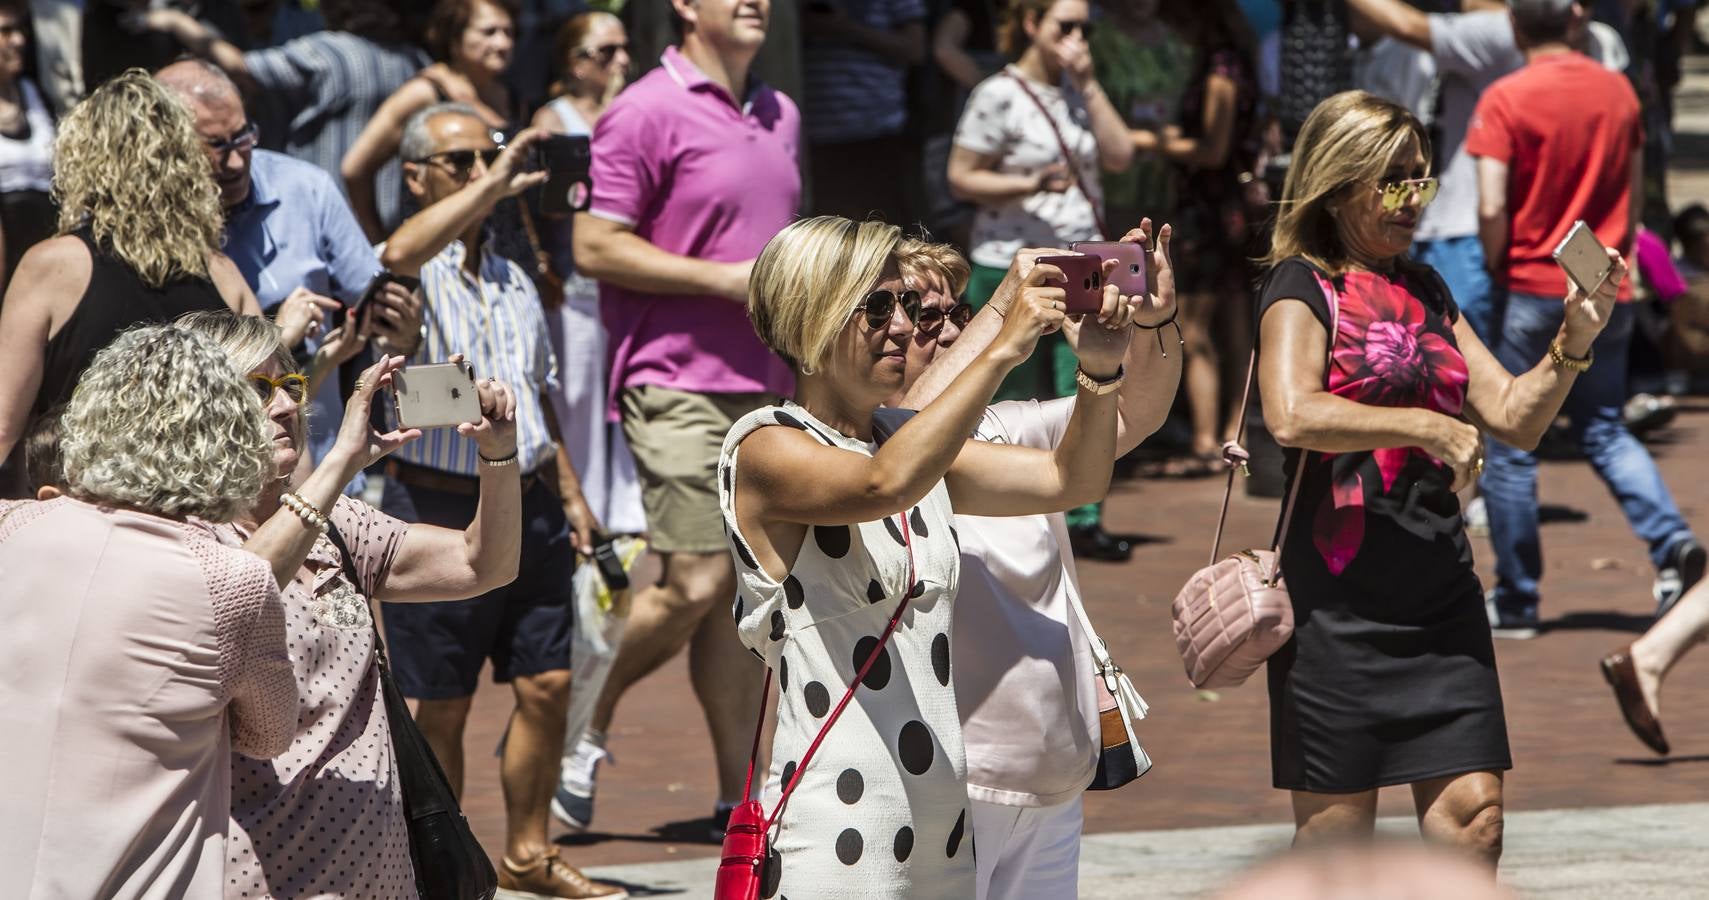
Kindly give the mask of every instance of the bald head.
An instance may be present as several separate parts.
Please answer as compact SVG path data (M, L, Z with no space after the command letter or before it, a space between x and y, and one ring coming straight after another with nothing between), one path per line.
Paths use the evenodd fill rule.
M228 209L244 201L251 191L250 157L253 150L255 136L251 130L240 92L227 75L216 66L201 60L184 60L168 65L155 74L155 80L182 98L194 117L196 129L211 162L215 179L220 189L222 205Z

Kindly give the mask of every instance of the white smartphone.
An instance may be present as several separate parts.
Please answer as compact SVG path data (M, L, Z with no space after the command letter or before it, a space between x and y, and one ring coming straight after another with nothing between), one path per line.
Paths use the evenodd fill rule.
M1612 272L1613 264L1607 255L1606 250L1592 230L1583 220L1578 220L1553 253L1553 258L1586 295L1594 294Z
M395 407L401 428L433 428L480 422L481 413L474 372L471 366L466 362L414 366L392 373L392 384Z

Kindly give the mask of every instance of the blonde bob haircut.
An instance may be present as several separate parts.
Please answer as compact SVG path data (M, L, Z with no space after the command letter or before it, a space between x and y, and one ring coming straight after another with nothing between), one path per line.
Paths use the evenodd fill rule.
M54 144L52 193L59 207L58 232L65 235L87 225L97 243L121 259L147 284L158 289L177 276L208 277L208 255L220 246L223 218L218 189L188 108L178 96L140 69L129 69L97 88L60 121Z
M813 374L865 295L895 259L901 236L900 228L877 221L857 222L837 216L821 216L795 221L770 240L757 258L749 282L749 317L760 339L800 374Z
M1298 255L1333 273L1342 270L1347 254L1327 205L1346 188L1356 185L1374 186L1382 179L1396 154L1413 139L1429 164L1430 146L1424 129L1416 117L1400 105L1364 91L1348 91L1328 97L1315 108L1303 124L1294 145L1291 165L1285 180L1270 253L1265 261L1269 266Z
M967 259L952 245L909 238L900 243L896 252L900 269L905 281L916 284L929 276L940 277L950 289L950 298L952 302L960 299L970 281L971 269Z
M88 502L123 507L174 518L193 517L216 523L228 522L253 505L265 483L274 477L271 432L264 410L244 375L210 337L176 325L154 325L127 330L96 354L79 382L61 420L61 453L68 494Z
M273 321L261 316L243 315L224 309L193 312L179 317L176 324L208 336L216 342L236 368L247 376L272 361L282 374L300 373L301 369L290 349L283 342L280 331ZM297 447L306 447L309 405L306 399L299 407L292 436Z

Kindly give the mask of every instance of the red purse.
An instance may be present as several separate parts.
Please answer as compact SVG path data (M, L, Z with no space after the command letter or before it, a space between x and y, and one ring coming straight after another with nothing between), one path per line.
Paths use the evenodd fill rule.
M759 800L747 798L732 811L726 828L713 895L714 900L760 900L770 855L769 836L817 750L888 643L908 605L916 575L907 515L900 517L904 546L908 555L907 577L902 596L879 641L860 668L845 693L807 749L788 784L783 787L777 806L768 818ZM762 733L772 674L768 668L762 692L762 703L744 788L744 797L751 797L752 780Z

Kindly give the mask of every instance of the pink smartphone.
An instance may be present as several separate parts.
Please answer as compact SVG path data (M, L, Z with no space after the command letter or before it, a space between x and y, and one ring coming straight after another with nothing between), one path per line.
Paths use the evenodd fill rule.
M1114 270L1107 275L1108 283L1115 284L1123 295L1144 297L1147 289L1145 248L1139 244L1113 241L1083 241L1071 243L1070 248L1082 253L1099 257L1103 260L1115 260L1119 263Z
M1092 255L1050 256L1037 258L1037 263L1051 265L1062 271L1066 279L1064 287L1066 293L1065 310L1069 315L1096 314L1102 309L1103 284L1102 258Z

